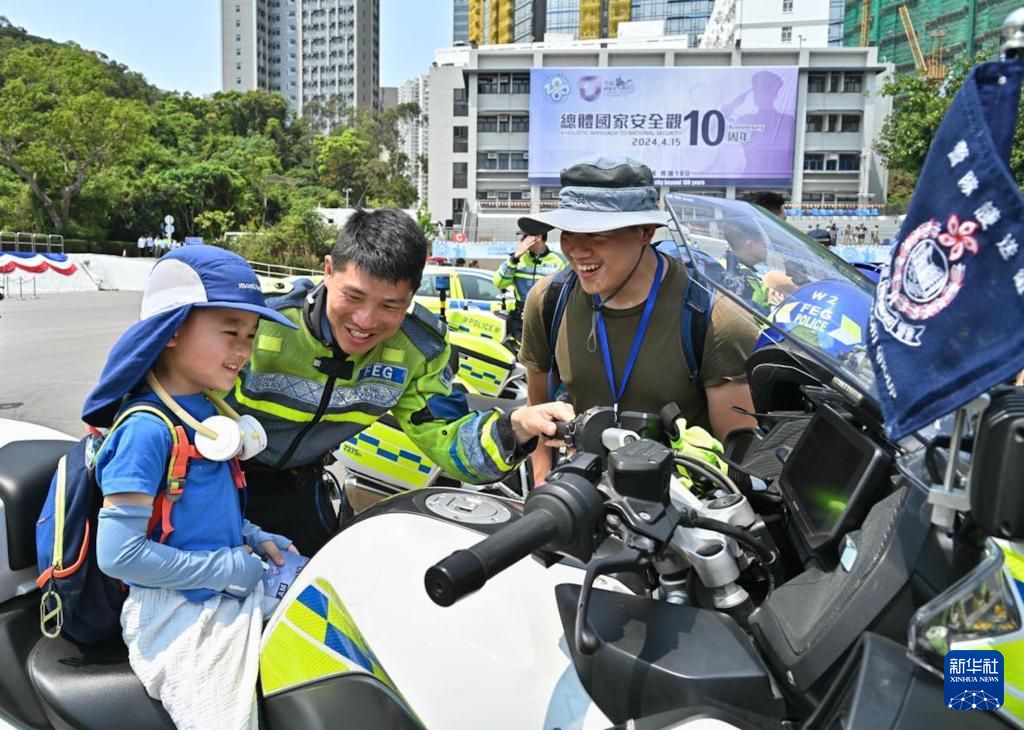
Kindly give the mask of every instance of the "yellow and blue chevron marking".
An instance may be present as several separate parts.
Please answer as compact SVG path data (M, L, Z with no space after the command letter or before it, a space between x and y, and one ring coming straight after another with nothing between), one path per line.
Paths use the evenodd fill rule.
M473 366L464 362L460 364L460 373L464 370L472 377L478 379L500 384L501 380L492 372L477 369Z
M431 462L427 461L423 455L403 449L399 449L395 452L381 446L380 439L361 432L348 440L357 446L369 447L375 454L395 463L407 462L420 473L430 474L432 467Z
M496 372L487 365L478 360L461 357L459 365L459 375L470 379L473 384L482 395L497 396L507 376L507 371L500 370Z
M269 695L306 683L334 675L352 672L370 673L397 693L397 689L373 653L344 605L327 582L318 578L291 601L266 643L260 657L261 680L265 694Z

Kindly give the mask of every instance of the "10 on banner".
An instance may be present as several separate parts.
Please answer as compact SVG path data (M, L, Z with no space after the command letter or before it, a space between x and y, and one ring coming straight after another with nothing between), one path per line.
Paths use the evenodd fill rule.
M651 168L659 184L689 187L740 185L751 187L788 185L792 182L798 73L797 67L728 67L670 68L595 67L587 68L536 68L531 70L529 152L529 179L532 184L557 185L560 169L594 153L626 155L639 159Z

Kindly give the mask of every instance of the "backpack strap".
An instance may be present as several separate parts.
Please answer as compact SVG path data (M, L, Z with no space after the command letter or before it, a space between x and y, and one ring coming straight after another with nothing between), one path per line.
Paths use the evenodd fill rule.
M691 383L695 384L699 383L699 375L703 357L705 340L709 327L710 314L714 303L714 294L706 287L694 281L695 269L687 264L687 279L680 318L680 335L684 355L690 374Z
M544 322L548 339L551 359L548 376L548 400L553 400L560 381L555 354L555 349L558 332L568 301L569 296L577 281L577 276L574 270L568 266L556 273L545 293L542 310Z
M680 316L680 340L692 383L698 383L703 357L705 340L709 327L710 313L714 303L714 293L706 287L693 281L697 271L692 264L686 263L687 279ZM577 280L576 274L569 266L557 273L545 293L543 304L543 318L546 328L551 356L548 380L548 396L551 401L560 382L554 354L558 330L567 305L569 296Z
M195 446L189 442L184 427L172 421L170 416L157 406L146 404L139 404L128 408L119 414L111 428L111 433L117 428L131 415L141 412L149 413L161 419L168 428L172 439L172 448L169 460L165 490L157 494L147 529L147 535L151 534L159 522L163 525L159 543L164 544L174 530L171 514L173 506L184 494L188 465L191 458L202 458Z
M36 580L37 587L42 588L53 577L61 578L75 573L87 557L90 534L90 523L86 521L82 546L72 565L64 566L64 539L66 508L67 454L59 460L57 468L55 497L53 556L51 564Z

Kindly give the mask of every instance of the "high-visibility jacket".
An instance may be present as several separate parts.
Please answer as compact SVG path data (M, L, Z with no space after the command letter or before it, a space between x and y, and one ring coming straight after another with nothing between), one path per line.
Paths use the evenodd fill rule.
M726 288L732 291L745 300L752 302L760 307L765 311L769 309L768 291L759 274L755 269L741 260L729 250L721 263L724 268L724 281Z
M511 257L502 262L493 277L493 282L498 289L504 289L513 286L517 310L522 307L528 293L537 281L548 275L553 274L565 268L567 264L563 257L550 249L545 249L544 253L539 256L535 256L532 251L527 250L518 261L513 262Z
M516 444L509 416L495 411L469 412L464 394L451 391L454 369L443 323L419 305L406 316L398 332L363 355L346 356L334 347L323 305L327 293L307 280L298 282L290 294L267 303L297 325L295 330L261 319L250 362L241 373L228 399L239 412L254 415L266 429L270 446L256 459L264 466L281 469L315 463L390 411L408 436L443 470L464 481L479 483L496 481L513 468L523 456Z

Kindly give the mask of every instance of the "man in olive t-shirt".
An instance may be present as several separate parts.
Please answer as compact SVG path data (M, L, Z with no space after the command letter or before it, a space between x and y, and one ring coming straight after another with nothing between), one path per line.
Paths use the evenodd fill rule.
M519 227L529 234L560 228L562 253L577 275L558 332L554 354L558 372L577 413L594 405L615 405L621 410L657 411L675 401L690 425L708 426L719 439L735 428L756 425L749 412L754 410L745 377L745 361L756 340L758 330L723 297L716 298L704 345L699 384L692 383L682 350L679 321L687 274L682 264L659 253L650 245L656 228L668 224L668 215L656 207L658 198L650 168L630 158L607 156L582 161L562 170L559 208L519 219ZM519 358L527 370L529 403L546 402L551 355L543 315L543 297L551 281L548 277L532 289L525 305L523 340ZM550 467L549 454L541 449L533 454L535 481L542 482Z
M687 273L681 262L665 257L666 269L660 292L628 383L620 403L620 409L657 413L667 403L677 403L689 424L712 430L704 389L745 378L745 362L758 336L757 328L725 298L718 298L705 338L698 385L692 383L683 352L680 331L681 303L684 295ZM588 345L592 314L591 298L577 285L570 294L556 341L556 351L560 380L565 386L576 411L581 412L596 405L608 405L614 402L603 364L600 344L591 352ZM542 314L544 294L552 282L549 277L537 285L528 297L524 317L523 345L518 359L530 370L546 372L552 359ZM642 303L626 309L608 309L603 312L614 374L623 374L644 307Z

